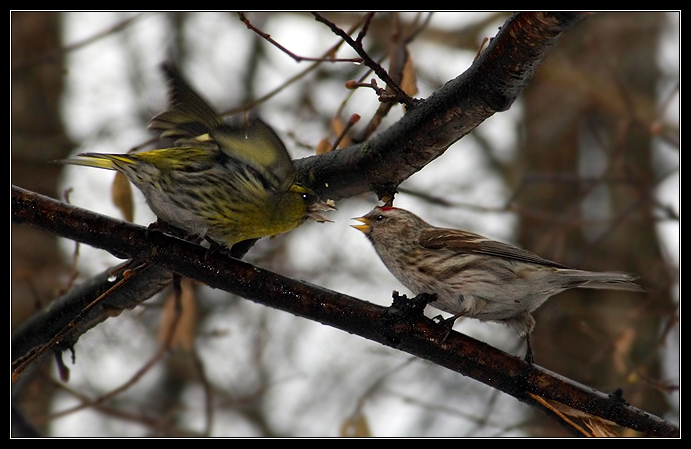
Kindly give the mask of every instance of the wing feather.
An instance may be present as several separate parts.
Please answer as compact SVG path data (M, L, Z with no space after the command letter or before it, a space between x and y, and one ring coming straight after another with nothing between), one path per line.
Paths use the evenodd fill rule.
M569 268L562 265L541 257L529 251L504 243L492 240L474 233L459 230L438 228L422 231L420 243L423 247L431 249L448 249L463 254L478 254L499 257L505 259L531 263L558 268Z
M226 124L199 94L187 83L174 66L165 63L163 70L169 81L169 104L167 110L155 116L149 123L149 128L160 132L162 138L174 138L176 146L205 148L211 151L219 151L241 164L247 165L262 177L265 184L277 190L287 190L295 180L296 172L288 151L278 135L265 123L257 118L249 118L246 123L235 125Z

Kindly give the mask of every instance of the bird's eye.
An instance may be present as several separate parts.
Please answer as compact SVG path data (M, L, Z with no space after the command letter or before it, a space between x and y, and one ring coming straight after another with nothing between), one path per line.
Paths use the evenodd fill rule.
M378 216L377 214L376 220L379 221L383 220L384 218L385 217L381 214L379 214Z

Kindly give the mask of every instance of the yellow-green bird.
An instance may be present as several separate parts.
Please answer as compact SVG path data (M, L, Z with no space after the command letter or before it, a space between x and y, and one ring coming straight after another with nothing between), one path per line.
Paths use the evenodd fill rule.
M173 67L163 66L170 83L170 99L168 109L151 120L149 128L161 132L161 138L175 138L175 147L125 154L82 153L61 162L119 171L141 190L149 206L159 219L192 235L203 237L228 248L241 241L275 235L293 230L308 219L319 221L329 221L321 212L335 209L332 205L318 198L310 189L295 183L296 171L284 144L270 127L258 119L251 119L244 126L227 125L212 109L184 80Z

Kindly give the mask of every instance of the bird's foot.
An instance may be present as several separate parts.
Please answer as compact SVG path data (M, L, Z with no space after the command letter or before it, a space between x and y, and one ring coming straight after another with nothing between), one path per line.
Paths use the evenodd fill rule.
M464 315L464 313L457 313L448 318L444 318L440 315L435 316L433 319L435 321L447 330L442 340L442 342L446 341L450 334L457 319Z

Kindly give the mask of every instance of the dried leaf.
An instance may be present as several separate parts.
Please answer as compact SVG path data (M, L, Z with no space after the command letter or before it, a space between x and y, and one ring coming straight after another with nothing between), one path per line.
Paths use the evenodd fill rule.
M585 436L602 437L621 437L622 435L617 431L618 427L615 423L600 417L573 408L553 400L547 400L535 394L529 393L529 395L562 418L563 420ZM572 420L579 420L591 431L588 432Z
M132 190L130 182L122 173L116 172L111 188L111 194L113 203L120 211L124 219L129 222L133 222L134 210L134 204Z
M401 87L404 92L410 96L415 96L418 92L417 81L415 69L412 58L409 54L406 60L405 65L403 70L401 82Z
M372 436L366 417L360 413L348 417L341 426L340 436L343 437L355 438L370 437Z
M629 371L628 362L636 338L636 334L633 328L626 328L621 333L614 343L614 350L612 356L613 360L613 364L617 372L621 374L625 374Z
M332 147L332 144L327 140L329 139L323 138L317 145L315 150L317 155L326 153L331 151Z
M611 422L608 422L597 417L592 418L587 418L581 419L584 423L592 432L593 436L598 437L620 437L621 435L615 431Z
M336 136L340 136L343 132L345 128L345 124L343 122L340 117L334 117L331 122L331 129L334 135Z
M342 137L338 144L338 148L342 148L347 146L351 144L350 138L347 134L343 135L349 125L346 125L340 117L335 117L331 123L331 128L333 133L337 138Z
M181 282L181 302L182 310L170 343L170 348L175 350L190 351L193 349L197 320L197 308L194 281L189 278L183 278ZM175 319L175 298L173 292L165 301L161 320L158 338L161 343L164 343L173 324Z

